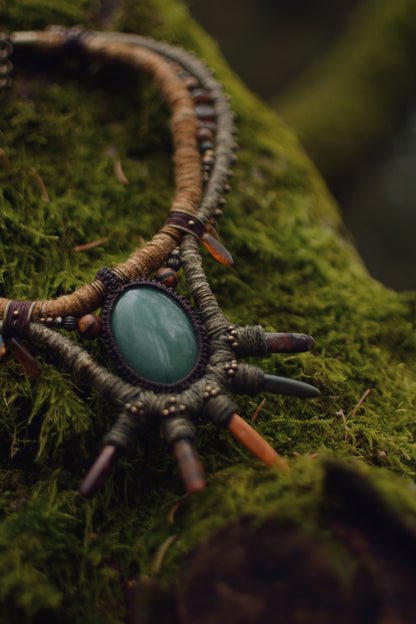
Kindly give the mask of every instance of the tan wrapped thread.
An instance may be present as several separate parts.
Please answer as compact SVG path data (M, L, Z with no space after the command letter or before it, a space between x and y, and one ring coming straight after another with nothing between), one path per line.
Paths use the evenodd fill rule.
M122 43L110 43L101 41L99 36L89 36L83 43L83 47L93 56L107 60L117 60L150 74L155 84L161 91L172 112L172 133L174 149L175 184L176 193L170 210L181 210L196 214L202 195L202 180L199 149L196 136L197 130L197 120L192 99L189 92L170 65L159 55L145 48L132 47ZM161 265L180 240L180 233L171 228L165 227L152 238L144 247L135 250L125 262L115 268L116 273L126 279L146 277ZM80 316L97 308L102 302L104 292L102 283L97 280L78 289L71 294L65 295L53 300L35 302L32 317L35 321L43 317L50 317L71 315ZM64 41L62 36L50 33L36 32L36 46L49 50L62 48ZM0 317L2 319L9 299L0 298Z

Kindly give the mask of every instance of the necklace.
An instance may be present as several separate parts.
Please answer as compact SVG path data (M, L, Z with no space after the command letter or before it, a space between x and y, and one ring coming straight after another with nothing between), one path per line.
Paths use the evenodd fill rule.
M239 361L242 357L264 355L275 352L299 352L312 348L314 340L305 334L266 333L261 326L234 327L224 316L206 278L198 248L201 240L219 262L232 265L232 257L219 241L214 221L222 215L223 195L230 190L228 183L235 158L234 121L226 96L205 65L185 51L144 37L115 33L102 33L53 27L43 32L17 32L0 39L0 86L8 87L13 47L30 50L34 48L45 53L88 57L106 63L120 63L149 74L170 107L175 171L175 196L165 224L147 245L138 249L121 265L98 270L95 280L72 293L49 301L24 301L0 298L1 335L30 374L39 375L35 360L21 343L21 339L44 345L114 406L117 414L114 424L105 437L101 453L83 480L80 493L88 497L98 489L118 454L133 447L137 438L151 426L159 426L166 443L172 447L186 490L195 493L205 487L204 473L193 442L198 419L202 418L220 427L225 427L264 463L287 469L286 461L239 415L230 393L256 394L262 391L308 397L319 394L315 388L302 382L266 374L259 368ZM66 334L73 330L90 337L101 335L116 372L109 371ZM177 272L182 266L193 306L175 291ZM102 307L102 321L93 312Z

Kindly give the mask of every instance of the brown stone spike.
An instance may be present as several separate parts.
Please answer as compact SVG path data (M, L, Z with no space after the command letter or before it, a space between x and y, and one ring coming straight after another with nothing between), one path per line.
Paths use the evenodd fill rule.
M96 493L103 483L113 464L118 454L118 448L112 445L106 445L103 449L84 479L80 487L80 493L85 497L90 497Z
M200 462L193 444L187 439L177 439L173 444L173 449L184 484L188 493L195 493L203 490L206 486L203 467Z

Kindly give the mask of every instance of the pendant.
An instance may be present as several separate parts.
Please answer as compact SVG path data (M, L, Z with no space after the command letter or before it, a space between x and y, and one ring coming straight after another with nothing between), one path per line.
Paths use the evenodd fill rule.
M184 389L203 374L208 358L207 337L202 324L186 299L161 283L154 280L136 280L124 285L121 284L107 296L103 310L103 336L106 348L119 374L130 383L157 392L175 392Z

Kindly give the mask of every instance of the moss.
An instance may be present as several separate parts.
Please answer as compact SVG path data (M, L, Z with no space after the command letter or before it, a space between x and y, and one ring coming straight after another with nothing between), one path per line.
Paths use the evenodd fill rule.
M215 46L191 20L179 1L126 3L111 15L112 26L163 37L194 49L215 67L230 93L239 120L241 153L220 234L236 260L235 270L218 265L204 253L206 272L231 321L262 324L268 329L302 331L313 333L318 343L313 353L268 358L258 363L267 371L311 381L322 389L321 398L308 402L269 395L255 425L280 453L288 455L292 471L287 476L261 466L226 434L201 423L197 443L207 474L209 488L198 498L184 499L174 462L153 431L131 457L122 457L103 490L93 501L83 501L76 492L80 477L89 466L114 415L111 409L40 349L32 347L43 369L38 381L29 380L9 354L1 366L1 449L0 598L3 617L36 623L44 616L62 622L118 622L124 619L124 589L132 579L152 572L159 549L173 533L179 536L162 561L159 579L170 585L190 549L230 519L249 512L261 518L273 515L320 535L326 533L321 523L323 462L329 455L363 466L410 522L415 522L414 493L408 486L416 471L414 400L416 395L414 293L395 294L371 279L352 245L327 190L290 131L229 72ZM147 240L162 222L173 191L167 114L157 93L143 78L132 84L129 76L118 77L69 66L64 70L36 65L36 71L17 72L12 91L3 98L0 126L1 146L10 158L11 170L1 167L1 293L6 296L40 298L56 296L90 280L101 266L122 261L142 237ZM1 5L0 18L4 28L42 27L49 22L98 24L103 14L97 3L30 3L19 0ZM239 397L240 412L249 419L262 398ZM124 187L113 173L113 151L119 153L129 184ZM87 252L74 252L74 246L107 236L108 242ZM51 200L43 200L36 173L40 175ZM168 514L179 499L180 504L172 524ZM361 406L356 405L367 388L371 390ZM105 357L99 345L92 347L99 357Z
M343 35L339 37L328 52L314 62L273 101L276 108L297 132L314 161L327 179L334 183L351 167L363 161L379 142L390 135L395 128L397 115L414 91L414 77L413 66L415 34L414 30L416 5L415 0L402 0L395 2L366 0L360 4L351 17Z

